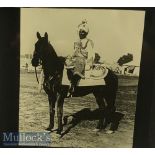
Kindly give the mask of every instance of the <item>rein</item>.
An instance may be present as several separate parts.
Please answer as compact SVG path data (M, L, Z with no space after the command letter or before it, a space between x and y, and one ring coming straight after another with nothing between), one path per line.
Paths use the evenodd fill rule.
M38 84L39 84L39 80L38 79L36 67L35 68L35 73Z

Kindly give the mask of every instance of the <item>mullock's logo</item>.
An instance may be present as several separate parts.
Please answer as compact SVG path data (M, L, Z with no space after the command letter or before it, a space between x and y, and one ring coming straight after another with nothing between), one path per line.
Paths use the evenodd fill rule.
M12 146L10 145L14 146L18 145L25 146L49 146L51 143L51 137L49 133L43 132L18 132L20 133L14 132L3 132L3 145L6 146Z

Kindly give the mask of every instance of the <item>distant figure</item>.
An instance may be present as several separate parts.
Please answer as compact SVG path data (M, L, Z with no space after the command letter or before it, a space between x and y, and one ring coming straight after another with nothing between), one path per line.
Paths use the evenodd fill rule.
M25 70L28 71L28 63L26 63L25 66Z
M93 49L94 45L92 40L88 39L87 36L89 32L89 27L88 29L87 21L85 20L80 24L78 26L78 31L79 39L78 41L74 43L74 52L72 58L71 57L73 64L73 69L69 70L68 71L69 78L71 82L71 86L70 88L68 97L70 97L74 91L75 88L78 82L81 78L84 78L85 70L88 70L92 68L94 62L95 54Z

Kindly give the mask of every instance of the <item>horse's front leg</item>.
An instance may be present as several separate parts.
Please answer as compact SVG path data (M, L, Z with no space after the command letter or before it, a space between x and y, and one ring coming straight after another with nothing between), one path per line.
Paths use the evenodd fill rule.
M60 134L61 134L61 133L63 129L62 119L63 115L63 108L64 100L64 96L63 95L59 95L57 102L57 110L58 124L58 128L57 133Z
M54 122L55 110L56 96L57 95L53 95L49 94L48 97L49 102L49 106L50 120L49 125L47 129L48 130L52 131L50 130L53 129L54 127Z

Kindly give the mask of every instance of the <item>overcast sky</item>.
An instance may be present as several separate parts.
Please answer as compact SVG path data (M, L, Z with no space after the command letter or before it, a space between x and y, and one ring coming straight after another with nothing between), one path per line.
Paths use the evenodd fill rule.
M37 40L36 36L36 32L39 31L43 36L45 32L48 32L49 40L55 49L58 55L66 56L67 55L73 53L73 46L74 42L78 39L77 31L77 27L81 22L85 18L88 22L89 29L90 31L88 37L93 40L94 44L94 50L99 53L102 57L102 59L108 62L116 62L120 56L128 53L132 53L134 57L133 64L139 65L141 53L143 32L144 26L144 11L136 11L118 10L114 10L80 9L62 9L32 8L22 8L21 11L21 54L29 53L33 53L34 49L34 45Z

